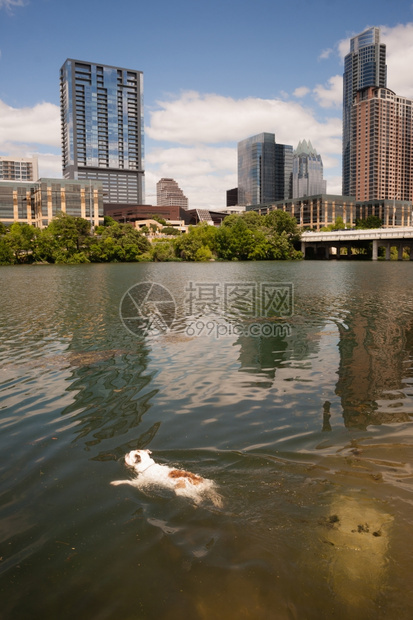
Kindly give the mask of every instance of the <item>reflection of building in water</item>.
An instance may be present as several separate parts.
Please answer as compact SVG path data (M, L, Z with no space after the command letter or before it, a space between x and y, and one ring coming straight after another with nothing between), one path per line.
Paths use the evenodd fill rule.
M297 321L290 320L283 322L274 322L274 335L246 336L240 336L237 340L237 344L240 345L239 361L241 365L240 371L244 371L253 374L259 374L269 380L261 386L270 388L275 378L277 369L285 367L286 362L290 363L305 362L319 349L320 332L321 326L305 324ZM264 320L264 323L257 322L257 326L267 324Z
M403 323L403 315L392 316L392 309L387 306L384 312L382 307L370 308L364 313L361 308L347 318L347 328L339 324L340 341L339 348L340 352L339 379L336 386L336 392L341 398L345 425L349 427L365 428L371 424L378 424L407 421L409 417L402 406L406 396L403 391L406 374L406 361L411 347L407 346L412 325Z
M62 411L62 415L75 414L78 423L74 430L76 441L84 441L87 450L111 438L110 452L114 453L113 438L118 438L115 451L117 458L136 445L144 447L157 432L159 424L155 424L138 440L135 432L128 437L129 431L139 426L145 413L149 410L151 400L158 391L148 389L152 379L152 373L145 371L148 363L149 350L142 347L138 354L133 355L135 361L131 363L132 353L123 351L95 351L73 354L72 363L76 367L73 371L73 382L67 390L74 392L73 402ZM105 458L104 450L97 458ZM134 444L128 444L132 438Z
M95 453L98 445L101 451L95 458L103 458L108 452L119 457L133 447L144 447L151 434L155 434L158 426L155 422L150 429L145 424L145 432L136 430L151 405L151 401L156 392L151 385L153 372L147 370L150 352L149 346L144 343L134 341L122 325L113 307L113 278L106 268L97 267L92 278L86 272L83 277L68 275L64 281L58 279L56 286L57 309L54 316L56 324L64 326L65 334L70 343L62 358L71 368L72 374L66 391L72 395L72 401L62 412L62 416L70 416L75 423L72 429L74 440ZM65 288L64 295L59 290L60 286Z

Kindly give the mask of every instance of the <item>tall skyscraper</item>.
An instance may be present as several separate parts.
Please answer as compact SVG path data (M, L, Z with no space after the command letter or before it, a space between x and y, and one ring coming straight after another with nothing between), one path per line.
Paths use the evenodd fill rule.
M290 189L290 181L292 170L292 146L276 144L274 133L262 133L246 139L238 143L238 205L246 205L263 204L289 197Z
M355 172L351 175L350 192L358 200L413 200L413 101L397 95L389 89L370 87L358 92L352 108L351 122L352 128L351 168Z
M104 203L117 204L144 204L143 137L144 133L143 114L143 74L139 71L69 59L67 59L60 70L60 88L62 135L63 174L66 179L97 180L102 182L104 198Z
M350 52L346 55L344 63L343 86L343 142L342 165L343 170L342 189L343 195L350 195L351 179L357 172L351 168L351 154L353 134L351 122L351 111L357 92L368 87L386 87L387 83L386 54L386 46L380 43L380 28L372 27L352 38L350 42Z
M180 188L175 180L171 178L162 178L157 184L157 206L179 206L185 209L188 209L188 199Z
M292 198L297 198L319 194L326 194L326 182L323 178L323 166L322 159L310 142L304 140L299 142L297 148L294 152L293 159L292 188Z

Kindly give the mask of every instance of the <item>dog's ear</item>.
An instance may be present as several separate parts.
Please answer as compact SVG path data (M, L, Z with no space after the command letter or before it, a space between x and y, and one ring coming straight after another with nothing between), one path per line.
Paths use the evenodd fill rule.
M152 454L152 451L148 449L146 451L149 455Z

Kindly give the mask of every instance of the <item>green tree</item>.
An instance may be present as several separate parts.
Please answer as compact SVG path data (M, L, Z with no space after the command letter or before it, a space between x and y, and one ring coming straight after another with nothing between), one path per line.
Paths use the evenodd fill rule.
M150 249L150 244L142 233L130 224L123 224L115 223L105 228L99 239L93 239L89 248L89 258L94 262L107 262L111 261L122 262L130 262L139 261L142 254L146 252Z
M90 223L83 218L78 217L74 217L65 213L61 212L53 219L47 228L48 232L52 235L58 247L54 251L54 261L60 263L71 262L73 256L83 251L86 255L89 242L90 232Z
M196 251L195 256L195 260L199 262L204 262L209 261L213 259L213 255L212 252L208 246L202 246Z
M279 210L274 210L264 216L264 225L279 234L285 232L290 243L295 243L299 241L300 237L300 233L296 218L285 211Z
M59 250L59 244L52 231L47 228L42 230L36 228L36 237L34 251L34 260L40 262L55 262L56 254Z
M343 230L347 227L346 226L342 217L340 216L336 218L335 222L321 228L321 231L330 231Z
M263 217L255 211L247 211L239 215L243 220L247 226L251 230L260 228L263 224Z
M182 232L178 229L172 226L166 226L162 228L162 234L177 236L179 236L181 233Z
M160 216L156 214L149 217L151 218L148 219L152 219L156 221L162 225L164 226L168 224L167 223L165 219Z
M177 254L184 260L193 261L197 260L196 255L197 251L204 247L208 248L211 252L211 257L215 254L217 233L218 229L204 222L194 226L190 226L188 233L181 235L174 241Z
M12 250L5 237L1 235L0 240L0 265L9 265L14 263L14 255Z
M372 215L371 215L364 219L357 219L356 222L356 228L359 229L364 229L381 228L382 226L382 221L380 217Z
M154 242L151 249L152 258L155 262L159 262L176 261L177 259L174 245L173 240L167 240L161 239L161 240Z
M224 225L219 228L217 234L217 248L218 256L226 260L261 260L267 258L268 245L264 232L254 226L252 231L248 226L248 219L240 215L234 214L224 220Z
M16 222L11 225L8 233L4 238L12 251L14 258L14 262L19 263L33 262L33 251L35 243L36 232L36 228L26 223L20 223Z

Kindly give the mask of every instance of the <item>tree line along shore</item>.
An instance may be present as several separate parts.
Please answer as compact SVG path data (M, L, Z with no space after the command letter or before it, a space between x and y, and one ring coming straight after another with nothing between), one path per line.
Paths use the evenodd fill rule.
M274 211L264 216L251 211L227 216L221 226L216 227L203 223L189 227L187 234L168 228L162 228L162 236L149 240L147 229L138 230L131 223L121 224L109 217L104 217L104 225L91 229L90 222L82 218L59 213L46 228L40 229L26 223L14 223L9 226L0 223L0 265L44 263L61 264L120 262L243 260L296 260L302 258L302 253L296 249L301 235L295 218L282 211Z

